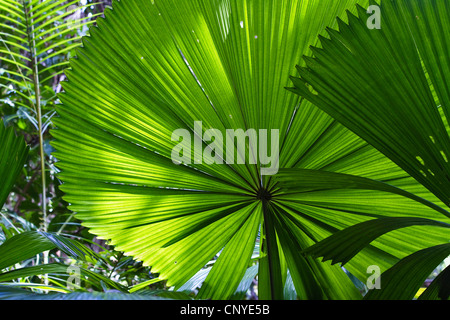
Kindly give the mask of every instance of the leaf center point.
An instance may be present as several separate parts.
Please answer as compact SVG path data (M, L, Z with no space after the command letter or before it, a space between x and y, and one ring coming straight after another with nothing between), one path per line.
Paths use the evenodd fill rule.
M264 188L260 188L257 193L257 199L259 200L270 201L272 198L272 196L270 192L269 192Z

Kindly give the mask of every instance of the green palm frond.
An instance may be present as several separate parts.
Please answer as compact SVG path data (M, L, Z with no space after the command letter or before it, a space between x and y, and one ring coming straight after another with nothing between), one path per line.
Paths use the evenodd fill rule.
M442 202L400 168L370 145L307 101L284 89L302 56L311 53L309 47L326 26L334 26L335 18L356 4L368 5L368 1L341 0L226 1L158 1L131 0L116 2L84 39L76 59L72 59L58 110L57 129L52 131L65 198L79 219L95 234L148 266L171 286L179 289L213 259L214 263L197 296L203 298L226 299L233 294L250 266L255 245L259 245L258 270L259 299L283 299L287 280L292 281L299 299L359 299L361 295L341 267L300 254L304 249L344 228L376 218L413 215L426 219L440 219L448 224L449 218L424 203L443 206ZM238 164L231 161L220 164L197 163L177 165L172 161L172 150L179 144L171 136L178 128L197 137L191 140L204 148L212 141L204 133L213 128L227 138L227 129L279 130L279 169L333 172L377 181L348 189L337 183L328 188L311 188L300 186L290 191L284 189L276 176L262 175L263 163ZM412 252L441 243L447 234L440 229L431 235L421 226L397 230L372 243L346 265L347 270L364 282L368 265L377 264L385 270ZM367 187L378 183L391 185L384 189ZM310 178L318 184L324 177L318 173ZM203 154L194 150L191 159L199 159ZM403 189L403 195L386 191ZM201 121L201 132L194 125ZM403 197L409 191L414 197ZM249 145L245 153L252 154Z
M0 120L0 178L2 182L0 186L0 210L5 202L28 156L29 148L22 137L16 136L13 128L5 128L2 120Z
M449 40L445 33L449 26L450 5L446 2L429 0L425 1L398 1L382 1L381 14L384 24L380 30L370 30L365 25L368 15L363 8L359 6L359 18L349 15L351 24L347 25L341 22L339 31L328 29L330 38L321 38L322 49L314 49L315 59L305 58L309 66L299 69L301 78L294 78L295 91L314 103L372 144L422 183L446 204L450 203L447 191L450 187L448 159L450 140L446 129L448 108L450 101L446 84L450 73L444 71L449 68L448 57ZM313 87L317 95L308 90L305 83ZM432 91L436 91L438 97L436 102ZM353 37L352 33L357 33L359 37ZM437 40L431 43L430 37ZM335 63L336 59L340 61L339 65Z
M431 0L384 0L379 4L371 2L380 7L381 30L368 28L367 21L371 14L358 5L358 16L348 14L348 24L339 19L339 30L327 29L329 37L321 37L321 48L312 48L314 57L305 57L303 67L298 66L299 76L293 77L294 88L290 89L314 104L352 131L360 136L402 168L440 199L442 208L447 210L450 203L450 169L448 159L450 148L449 128L448 123L450 100L449 88L450 72L449 54L450 50L450 5L447 1ZM411 299L431 272L449 253L447 244L449 237L449 232L441 244L431 245L405 258L383 274L382 278L390 282L381 289L368 294L367 299ZM369 242L389 231L387 227L402 228L401 219L392 224L381 219L353 227L336 234L310 249L315 255L331 257L336 261L346 261ZM442 278L423 294L424 298L439 297L447 299L449 287ZM368 232L370 239L363 236L352 245L332 253L328 244L342 244L343 237L354 236L356 230ZM435 229L430 229L429 234L424 236L425 242L430 239ZM430 221L431 224L441 224L436 221Z

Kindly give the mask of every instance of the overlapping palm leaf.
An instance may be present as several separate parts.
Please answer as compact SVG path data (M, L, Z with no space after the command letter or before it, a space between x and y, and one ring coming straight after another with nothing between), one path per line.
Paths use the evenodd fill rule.
M380 3L382 28L369 30L366 23L369 16L364 8L358 6L358 16L349 15L349 24L339 22L339 31L328 29L329 38L321 37L321 48L313 49L314 58L305 57L306 66L299 68L300 77L293 77L295 88L291 89L315 104L368 142L395 162L438 197L446 208L450 201L448 195L450 188L448 156L450 149L450 141L448 133L450 66L450 40L448 31L450 27L450 5L447 1L431 0L404 0L388 1L384 0ZM406 258L382 276L390 283L378 291L370 292L366 298L411 299L434 268L450 253L447 243L450 236L448 232L442 244L421 250ZM345 230L308 250L316 254L338 261L347 261L362 245L389 231L390 222L386 220L375 221ZM339 245L344 238L365 231L369 238L360 237L352 246L332 252L327 244ZM433 293L424 293L426 297L445 297L449 294L437 294L438 290L448 292L448 284L438 280L439 285L432 286ZM435 229L429 229L429 234L417 241L426 241L433 236ZM395 228L404 228L406 220L399 224L397 219ZM412 269L416 270L406 276Z
M3 121L0 119L0 177L1 181L0 190L0 210L5 202L25 162L28 155L29 148L22 137L16 136L13 128L5 128Z
M66 198L77 215L92 232L148 265L172 286L179 288L212 259L216 259L198 294L200 298L224 299L233 294L249 266L256 240L260 241L258 288L260 299L282 299L288 268L299 299L358 299L359 293L341 268L301 255L300 251L344 228L376 217L416 215L423 218L446 217L431 207L441 202L391 161L309 102L285 90L295 66L324 28L334 24L335 17L356 4L367 5L367 1L345 0L223 1L156 1L130 0L113 3L113 7L83 41L83 47L72 61L58 113L55 148ZM178 142L171 139L173 131L182 127L193 134L195 121L202 121L203 131L214 128L226 135L226 129L278 129L280 133L280 168L322 170L344 174L349 181L362 177L401 188L426 200L421 203L400 195L381 190L323 188L313 185L290 191L280 187L276 177L260 175L261 164L205 164L175 165L171 159L171 150ZM413 240L426 234L426 230L419 226L389 233L357 255L346 268L363 280L367 265L378 264L384 270L408 254L443 240L446 232L438 231L424 243ZM399 238L409 240L405 245ZM324 177L317 174L317 182Z

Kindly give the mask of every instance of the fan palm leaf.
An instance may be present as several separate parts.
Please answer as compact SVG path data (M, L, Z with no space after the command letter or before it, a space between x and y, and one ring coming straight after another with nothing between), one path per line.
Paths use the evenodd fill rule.
M260 245L258 283L259 299L281 299L288 274L300 299L358 299L361 295L341 268L301 255L300 251L343 228L378 217L415 214L424 219L440 217L446 222L449 218L433 209L442 202L373 147L307 101L285 90L295 66L325 27L334 24L335 18L356 3L367 5L367 1L305 1L295 0L273 1L155 1L132 0L115 2L113 6L83 40L83 46L71 61L59 107L54 146L66 199L77 216L91 232L147 265L171 286L179 288L214 258L214 263L199 292L199 298L226 299L233 294L251 263L255 244ZM176 165L172 160L172 151L180 142L172 136L179 128L195 137L190 141L203 149L213 141L218 146L227 138L227 129L268 130L271 139L279 129L279 168L335 172L345 175L348 182L361 177L403 189L424 200L420 202L389 191L360 186L350 190L338 183L331 188L323 188L313 185L288 191L281 186L276 177L262 174L265 163L249 161L241 165L229 160L210 165L202 162L202 153L195 148L190 157L195 163ZM407 254L442 241L446 233L440 229L425 243L414 241L417 236L425 236L426 230L418 226L406 230L398 230L375 242L351 261L346 268L363 280L369 261L385 270ZM216 129L215 139L207 135L208 129ZM246 149L249 160L252 149L250 144ZM399 238L411 240L404 245Z

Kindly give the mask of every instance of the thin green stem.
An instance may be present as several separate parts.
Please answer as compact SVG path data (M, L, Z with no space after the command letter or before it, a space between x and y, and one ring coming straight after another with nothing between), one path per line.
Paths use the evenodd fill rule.
M29 29L28 35L28 39L30 46L32 58L33 72L33 76L35 95L35 105L37 116L38 124L39 144L39 148L41 171L42 195L41 203L42 211L42 221L43 219L42 227L43 231L47 232L48 227L47 218L47 202L46 191L47 187L46 180L46 174L44 145L43 130L42 114L41 103L41 95L39 79L39 74L37 57L36 52L36 46L34 34L34 25L33 18L29 16L29 12L32 8L24 4L24 8L26 17L27 26Z
M36 52L36 46L34 32L34 22L29 13L32 9L31 2L28 7L24 2L24 7L28 32L28 40L31 53L35 96L35 106L37 115L39 140L39 148L41 171L42 193L41 203L42 211L42 223L41 227L44 232L47 232L48 228L47 215L47 202L46 191L47 187L46 180L46 173L45 160L43 132L41 101L41 93L40 89L38 63ZM43 263L48 265L49 259L49 252L45 251L43 254ZM44 284L48 286L48 275L44 275Z
M0 211L0 214L3 218L4 219L12 226L17 233L21 233L20 232L10 220Z
M75 214L76 213L72 213L66 220L57 232L56 234L58 235L61 234L61 233L67 224L68 224Z
M283 299L283 294L281 282L281 272L279 267L280 259L278 250L277 246L276 235L272 214L269 209L269 200L265 197L261 198L264 220L264 230L265 238L264 245L266 248L265 250L267 255L269 284L270 288L270 300L279 300Z

